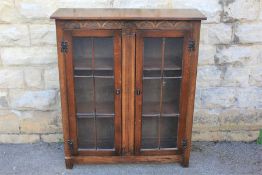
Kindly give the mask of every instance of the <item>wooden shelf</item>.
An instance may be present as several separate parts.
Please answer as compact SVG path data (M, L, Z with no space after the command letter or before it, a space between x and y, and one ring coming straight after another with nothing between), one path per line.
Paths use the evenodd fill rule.
M81 57L77 57L79 58L74 59L74 69L77 70L113 70L114 65L113 58L95 58L95 64L93 68L92 63L92 61L89 57L89 59Z
M177 108L178 104L174 103L163 103L162 106L162 113L160 113L160 103L152 102L147 102L143 103L142 117L150 117L159 116L166 117L179 116L179 109Z
M105 103L97 102L96 107L96 113L95 111L94 104L90 103L92 102L86 102L88 103L83 103L77 104L76 111L77 109L77 115L80 116L95 116L93 115L100 116L98 115L105 116L114 116L114 104L112 101L111 103L109 102Z
M161 61L156 59L146 59L148 60L144 61L144 70L161 70ZM164 70L180 70L182 69L181 66L180 66L173 60L169 59L165 59L164 66Z

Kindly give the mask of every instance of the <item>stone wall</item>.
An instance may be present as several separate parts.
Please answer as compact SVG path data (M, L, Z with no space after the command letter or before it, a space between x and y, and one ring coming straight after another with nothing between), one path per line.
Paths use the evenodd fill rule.
M62 137L59 89L57 64L55 26L53 20L49 20L49 16L58 8L65 7L104 7L127 8L197 8L207 15L208 20L203 22L201 33L201 39L194 121L193 134L193 140L222 140L251 141L257 138L259 128L262 128L262 0L155 0L76 0L0 0L0 143L22 143L42 141L49 142L59 141Z

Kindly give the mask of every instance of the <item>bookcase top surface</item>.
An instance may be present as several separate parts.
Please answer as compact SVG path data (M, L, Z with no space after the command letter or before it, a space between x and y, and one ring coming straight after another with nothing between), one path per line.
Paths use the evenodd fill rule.
M195 9L132 9L102 8L59 8L54 12L50 18L52 19L63 20L206 20L206 17L199 11Z

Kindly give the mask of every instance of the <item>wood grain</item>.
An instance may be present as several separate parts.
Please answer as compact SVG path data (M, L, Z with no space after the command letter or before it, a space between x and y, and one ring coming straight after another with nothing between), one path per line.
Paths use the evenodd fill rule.
M102 20L100 19L107 20L205 20L206 18L200 11L193 9L123 9L101 8L87 9L75 8L61 8L52 14L51 19L75 20Z

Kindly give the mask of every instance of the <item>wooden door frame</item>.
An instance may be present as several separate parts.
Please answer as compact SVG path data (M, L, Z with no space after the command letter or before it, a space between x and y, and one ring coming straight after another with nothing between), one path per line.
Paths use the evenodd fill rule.
M136 81L136 89L141 89L141 95L136 95L135 100L135 155L165 155L178 154L182 154L182 140L185 136L187 104L188 104L188 90L189 76L190 78L189 71L189 58L188 43L190 36L190 32L186 31L172 30L138 30L136 34L136 77L135 75ZM183 43L183 47L182 70L182 77L180 90L179 109L180 117L179 115L178 127L177 150L173 150L165 149L159 151L151 150L141 151L140 146L141 146L142 130L142 108L143 88L142 84L143 66L143 52L144 44L143 37L172 37L176 38L177 37L184 37Z
M121 134L122 136L121 129L121 96L122 96L121 89L121 57L121 30L63 30L63 40L68 43L67 53L64 54L65 60L65 66L67 97L68 121L68 128L69 132L68 139L72 141L74 146L73 147L73 153L69 156L74 156L78 155L83 156L106 156L121 155ZM114 150L91 150L93 149L87 150L78 150L77 129L76 104L75 105L74 77L73 66L74 68L73 59L73 45L72 38L75 37L113 37L114 39L114 83L115 89L120 89L120 95L114 95L115 106L114 127ZM68 149L70 147L65 147Z

